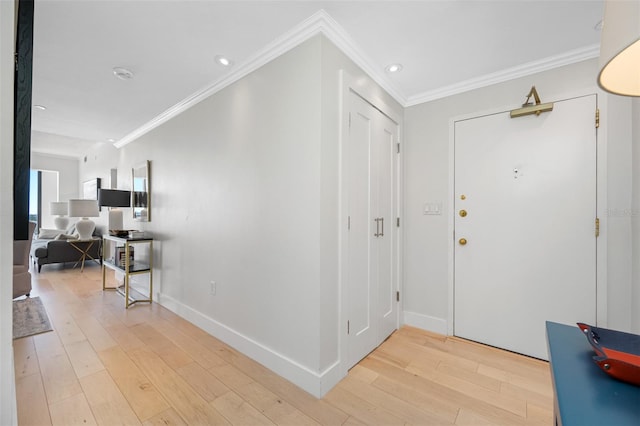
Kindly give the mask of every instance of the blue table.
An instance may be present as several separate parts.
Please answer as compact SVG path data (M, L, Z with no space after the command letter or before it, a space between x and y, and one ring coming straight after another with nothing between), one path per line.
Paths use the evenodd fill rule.
M552 322L546 323L549 358L554 388L554 404L555 424L562 426L640 426L640 387L628 384L614 379L605 374L592 360L595 353L580 329L576 326L569 326Z

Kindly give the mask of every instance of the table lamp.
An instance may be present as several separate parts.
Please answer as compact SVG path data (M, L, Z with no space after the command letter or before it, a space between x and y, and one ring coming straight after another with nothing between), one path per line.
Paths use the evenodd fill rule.
M55 215L54 222L56 229L65 231L69 225L69 218L65 216L68 215L68 203L63 201L50 202L50 214Z
M126 190L106 189L98 189L98 203L100 206L109 207L109 224L108 226L109 230L123 230L124 227L123 222L123 211L117 207L131 207L131 192Z
M74 217L80 217L81 219L76 224L76 229L80 240L90 240L95 229L95 223L91 220L87 218L92 217L99 217L98 200L77 199L69 200L69 216Z

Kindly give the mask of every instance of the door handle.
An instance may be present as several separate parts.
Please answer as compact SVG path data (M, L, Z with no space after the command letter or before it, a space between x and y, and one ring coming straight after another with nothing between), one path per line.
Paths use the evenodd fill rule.
M374 234L375 237L380 237L384 236L384 218L375 218L374 220L376 223L376 231Z
M467 240L465 238L461 238L460 240L459 238L459 244L464 246L465 245L467 244Z

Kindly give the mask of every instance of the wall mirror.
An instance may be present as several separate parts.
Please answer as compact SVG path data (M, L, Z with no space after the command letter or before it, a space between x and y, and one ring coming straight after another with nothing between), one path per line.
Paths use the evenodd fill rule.
M151 219L150 209L151 199L151 185L150 178L151 174L150 165L150 161L147 161L135 166L132 170L132 202L131 202L134 220L141 221L150 221Z

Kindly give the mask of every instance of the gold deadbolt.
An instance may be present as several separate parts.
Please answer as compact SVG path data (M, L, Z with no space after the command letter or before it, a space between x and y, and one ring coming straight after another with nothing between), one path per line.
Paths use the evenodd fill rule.
M462 217L466 217L467 215L467 211L463 209L464 210L460 210L459 212L459 215Z
M460 246L461 245L465 245L467 244L467 240L465 238L461 238L459 241Z

